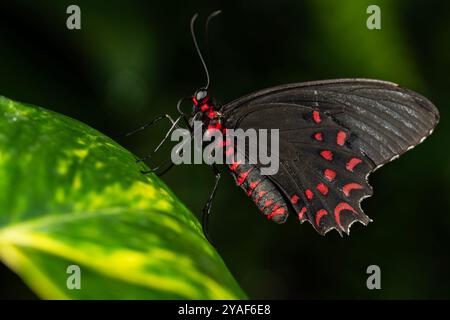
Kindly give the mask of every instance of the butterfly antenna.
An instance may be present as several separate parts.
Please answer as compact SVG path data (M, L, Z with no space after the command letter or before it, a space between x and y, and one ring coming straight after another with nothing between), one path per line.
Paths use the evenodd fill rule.
M222 13L222 11L221 10L217 10L210 14L207 19L205 25L205 37L206 55L207 59L209 60L209 56L210 58L211 56L209 41L209 25L212 19ZM208 61L207 61L211 70L212 67L210 61Z
M207 42L209 38L208 35L209 25L211 20L215 17L222 13L222 11L221 10L217 10L210 14L207 19L205 25L205 37ZM207 43L207 48L209 47Z
M195 22L198 16L198 13L197 13L192 17L191 21L190 26L192 38L198 55L204 68L206 74L207 82L205 89L208 89L210 82L210 78L208 69L205 61L200 50L196 37L194 28Z

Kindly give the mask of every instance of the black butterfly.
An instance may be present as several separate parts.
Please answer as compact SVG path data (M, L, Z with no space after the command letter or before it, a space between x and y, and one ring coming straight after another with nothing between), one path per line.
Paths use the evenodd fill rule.
M372 195L372 189L367 180L370 173L384 164L393 160L423 141L433 130L439 121L439 113L435 106L423 96L390 82L366 79L342 79L290 84L258 91L223 105L216 105L208 93L209 79L207 68L198 47L193 30L195 15L191 21L191 28L195 45L206 71L208 82L207 86L199 90L189 99L193 101L194 107L191 115L185 115L180 109L181 99L178 105L181 117L174 121L166 114L138 130L165 118L171 119L173 129L178 126L178 121L183 117L189 126L193 119L202 119L205 127L222 130L239 128L246 129L279 129L280 138L279 169L278 173L268 176L261 175L259 164L234 163L227 165L236 182L251 198L266 217L277 223L284 223L291 212L302 222L307 221L322 235L332 229L349 233L350 226L357 221L367 225L371 220L361 209L360 204L363 199ZM211 205L220 177L217 167L212 165L217 180L211 195L203 210L203 227L206 234ZM154 172L158 167L147 172Z

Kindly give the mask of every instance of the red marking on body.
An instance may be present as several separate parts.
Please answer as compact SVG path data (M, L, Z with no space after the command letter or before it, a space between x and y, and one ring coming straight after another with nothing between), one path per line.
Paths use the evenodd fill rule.
M344 194L348 197L349 195L351 190L358 189L363 189L363 186L357 183L351 183L344 185L343 189L342 189Z
M217 122L217 123L213 125L214 124L209 124L208 126L208 130L214 129L221 130L222 128L222 124L219 122Z
M317 111L313 111L313 114L312 112L314 122L318 124L319 122L320 124L321 120L320 113Z
M203 104L200 108L201 111L204 112L210 108L208 104L204 103L206 104Z
M250 183L250 186L249 186L251 190L255 189L257 185L262 181L260 180L256 181L254 181Z
M231 145L231 141L228 139L224 139L226 140L222 140L221 145L223 146L227 146Z
M298 216L299 220L303 220L304 214L306 213L307 209L306 207L302 207L302 208L298 214Z
M285 213L285 211L286 211L284 207L280 207L278 208L273 210L267 217L268 219L272 219L275 216L280 215Z
M208 117L209 119L213 119L215 118L215 114L214 110L210 109L208 113Z
M239 174L239 175L237 179L237 185L239 186L243 184L247 178L250 172L252 171L253 167L252 167L247 171Z
M328 150L323 150L325 151L321 151L320 154L323 158L329 161L331 161L333 158L333 154L332 152Z
M266 200L264 204L265 207L267 207L271 205L272 203L273 205L273 201L271 200Z
M296 195L293 195L290 200L291 200L292 205L293 204L297 204L299 199L300 198Z
M311 200L313 197L314 196L313 192L309 189L307 189L306 191L305 189L305 194L308 200Z
M232 147L230 147L226 150L225 155L228 156L229 156L233 154L234 152L234 148Z
M341 228L342 230L342 226L340 220L340 215L341 211L345 210L349 210L355 213L356 213L355 209L345 202L341 202L335 207L334 211L335 219L338 224Z
M222 126L220 122L215 123L217 124L209 124L206 130L207 134L211 136L212 136L212 135L214 131L214 130L218 130L220 133L221 131Z
M316 188L317 188L318 191L323 195L327 195L328 191L328 187L324 184L323 183L319 183Z
M342 131L340 131L337 133L336 142L337 144L341 146L343 146L345 142L347 136L346 132Z
M192 100L195 106L199 105L198 104L198 102L196 98L194 97L192 97Z
M314 138L319 141L323 141L323 136L321 132L316 133L314 134Z
M328 213L325 209L319 209L321 210L317 211L315 221L317 226L319 226L321 218L325 215L329 214Z
M260 200L267 192L268 191L259 191L257 196L254 200L255 204L257 204Z
M234 164L233 162L231 166L230 164L230 170L235 171L237 168L241 163L239 162L234 162Z
M253 192L256 187L261 181L262 180L257 180L259 181L252 181L249 185L249 189L247 193L249 197L250 196L251 196Z
M330 169L325 169L324 171L324 175L327 180L330 181L334 180L335 176L336 176L336 172Z
M354 167L360 163L362 162L362 160L358 158L351 158L346 164L346 169L349 171L353 172Z

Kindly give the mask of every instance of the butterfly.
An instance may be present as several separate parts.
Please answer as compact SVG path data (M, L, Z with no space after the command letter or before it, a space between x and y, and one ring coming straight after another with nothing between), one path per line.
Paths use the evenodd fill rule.
M236 162L227 164L227 168L238 186L243 189L266 218L277 223L284 223L290 214L294 216L302 223L308 221L322 236L332 229L349 234L352 223L359 222L366 225L372 220L362 211L361 201L374 193L368 181L368 176L383 165L397 158L420 143L432 133L439 120L439 111L429 100L417 93L391 82L368 79L342 79L318 81L283 85L257 91L222 105L216 103L209 92L209 73L196 41L194 30L195 15L190 22L194 43L207 74L207 85L185 99L192 102L192 111L186 115L180 108L182 98L176 106L181 115L176 121L167 115L159 117L157 121L166 118L172 122L172 129L179 126L179 120L183 118L190 129L194 119L201 119L206 130L213 129L225 132L230 129L279 129L279 172L267 176L261 173L262 165L258 163ZM216 165L212 165L216 180L213 190L203 210L203 228L206 235L212 203L221 174ZM158 167L143 173L154 172ZM231 151L224 145L225 153Z

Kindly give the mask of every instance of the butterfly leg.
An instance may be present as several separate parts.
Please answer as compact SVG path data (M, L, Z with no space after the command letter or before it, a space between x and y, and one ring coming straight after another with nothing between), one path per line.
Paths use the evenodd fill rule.
M151 121L138 128L137 129L127 133L126 136L128 137L140 131L144 130L161 121L162 120L167 119L171 122L173 123L174 122L171 116L167 114L164 114L157 117Z
M146 156L137 160L136 162L142 162L151 158L161 147L167 140L174 129L179 128L178 122L180 121L181 117L178 118L174 121L170 116L166 115L170 121L171 121L172 125L158 145L153 151L153 152Z
M175 128L179 128L178 123L180 116L177 120L173 120L171 116L167 114L159 116L146 124L131 132L125 136L130 136L147 128L161 121L161 120L168 119L172 124L171 128L168 131L163 139L152 153L143 158L135 160L137 162L141 162L147 159L151 158L152 155L159 150L159 149L168 138L171 132ZM141 174L146 174L154 172L159 176L163 175L165 173L171 169L175 165L169 160L162 164L155 167L149 170L141 170ZM166 166L166 164L170 164L164 170L158 173L156 171L160 170L161 168Z
M168 171L175 165L173 162L171 157L168 158L168 159L161 164L149 170L141 170L141 173L144 174L154 173L159 176L161 176ZM177 154L181 157L182 157L184 153L183 146L180 146L180 148L174 151ZM192 142L192 140L194 136L192 134L190 139ZM158 172L157 171L159 170L162 169L162 171ZM167 168L166 165L169 164Z
M158 176L161 176L170 170L175 164L169 159L170 160L166 160L163 164L158 165L155 167L148 170L141 170L141 173L144 174L154 173ZM162 167L165 167L162 171L158 172ZM169 164L169 166L166 165Z
M221 177L221 173L220 172L215 164L212 165L213 172L215 176L215 183L212 191L202 211L202 225L203 231L206 237L211 244L213 244L213 243L209 235L209 221L210 213L215 194Z
M141 170L141 173L144 174L154 173L158 176L161 176L171 169L175 164L173 163L171 158L169 158L161 164L156 166L157 167L152 168L149 170ZM182 157L183 153L183 149L175 151L175 152L179 153L179 156ZM162 171L158 172L157 171L159 170L164 167L165 167ZM167 168L166 165L169 164L169 165Z
M126 134L127 137L132 135L145 129L161 121L161 120L168 119L173 125L174 121L169 114L165 114L157 117L156 118L133 131Z

